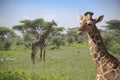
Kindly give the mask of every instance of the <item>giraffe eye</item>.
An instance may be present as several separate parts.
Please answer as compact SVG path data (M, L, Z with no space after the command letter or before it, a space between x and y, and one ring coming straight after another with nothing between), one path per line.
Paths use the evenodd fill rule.
M90 26L93 24L89 23L87 24Z

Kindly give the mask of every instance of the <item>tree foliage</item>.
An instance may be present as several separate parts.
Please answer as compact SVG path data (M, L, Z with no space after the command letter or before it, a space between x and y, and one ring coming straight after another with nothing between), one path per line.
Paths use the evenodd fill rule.
M81 36L77 35L76 32L78 28L79 27L74 27L76 28L68 28L67 35L68 40L67 38L67 40L69 44L72 40L72 44L74 42L80 43L84 41L86 41L86 34L82 34Z
M111 30L120 30L120 20L110 20L106 22L107 26L104 26Z
M13 39L16 35L13 30L10 29L6 27L0 27L0 49L5 49L6 50L10 48L11 44Z
M47 22L43 20L45 19L39 18L38 19L30 20L23 20L19 22L22 24L13 26L13 29L17 30L21 32L25 42L25 46L27 43L32 43L34 39L35 41L37 39L43 34L45 34L43 33L50 28L47 26L50 26L52 22ZM55 29L50 30L53 32L55 32L56 28L54 26ZM63 30L61 28L58 30Z
M22 24L14 26L13 25L13 29L20 31L23 35L24 37L24 34L29 33L33 34L35 38L39 38L38 37L41 33L44 26L43 27L44 21L41 17L40 19L30 20L23 20L19 22Z
M14 32L10 29L6 27L0 27L0 37L7 37L14 34Z
M111 20L106 22L107 25L103 27L106 27L108 29L104 35L104 40L106 45L108 49L109 50L113 53L119 53L120 47L120 20Z

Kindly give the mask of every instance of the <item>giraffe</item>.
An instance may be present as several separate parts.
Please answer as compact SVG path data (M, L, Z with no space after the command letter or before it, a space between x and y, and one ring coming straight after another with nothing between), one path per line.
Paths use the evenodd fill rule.
M44 60L44 64L45 62L45 58L46 46L46 42L45 41L50 33L52 26L57 26L56 21L55 23L53 19L51 24L50 22L50 25L47 27L49 27L47 31L41 35L39 39L32 44L32 49L31 58L33 62L34 65L35 61L35 57L38 50L39 47L40 49L40 63L42 59L42 54L43 52Z
M88 38L90 50L90 55L92 56L92 60L95 65L97 69L98 73L96 77L96 80L120 80L120 63L117 58L116 58L108 52L104 44L103 40L99 31L96 26L96 23L101 22L104 16L105 15L102 15L95 19L92 18L93 13L91 12L87 12L83 15L85 16L78 15L78 18L80 22L81 27L80 25L80 27L77 31L77 34L80 35L85 32L88 33Z

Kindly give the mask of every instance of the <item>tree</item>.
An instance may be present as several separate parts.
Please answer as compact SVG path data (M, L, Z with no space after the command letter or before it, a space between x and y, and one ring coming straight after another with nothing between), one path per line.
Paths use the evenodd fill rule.
M113 35L109 34L109 31L103 30L99 30L103 38L105 45L107 49L110 49L111 45L110 43L112 40L112 36Z
M52 41L55 46L56 44L56 48L59 48L60 46L66 44L64 42L64 38L63 40L61 36L57 36L52 38L54 39Z
M106 27L107 29L107 31L105 35L107 36L104 36L104 38L105 44L106 44L108 49L114 53L120 53L119 51L120 49L120 45L119 47L120 43L120 20L111 20L106 22L107 25L103 27Z
M20 21L21 25L12 26L14 27L12 28L19 31L23 34L23 38L26 33L33 34L36 39L38 38L42 31L45 24L44 25L44 21L41 17L40 19L30 20L24 20Z
M13 38L13 37L17 36L16 35L13 30L10 29L6 27L0 27L0 49L5 49L6 50L10 48Z
M51 30L49 37L48 35L48 40L49 44L53 44L53 37L56 38L54 37L62 36L61 32L65 29L62 27L55 27L53 26Z
M68 37L67 40L68 43L70 44L74 42L75 41L74 37Z
M28 46L30 42L31 43L33 39L38 39L38 38L42 32L43 26L44 28L43 23L45 26L44 21L42 18L38 18L40 19L30 20L23 20L19 22L22 24L13 26L13 29L21 32L25 42L23 42L25 46L29 47ZM18 41L17 44L19 43Z
M66 37L61 33L64 29L64 27L53 27L51 31L50 36L49 35L48 40L50 45L55 45L54 49L55 48L59 48L60 46L65 44L64 40L66 40L64 38Z
M51 35L53 36L57 36L61 34L61 32L63 32L65 30L64 27L53 27L51 31Z
M79 43L80 43L86 40L86 34L82 34L81 36L77 35L76 32L78 28L78 27L74 28L68 28L67 35L67 39L68 37L67 41L70 41L72 40L73 43L73 41ZM69 43L71 42L67 42Z
M41 18L33 20L23 20L19 22L22 24L14 26L13 25L13 29L20 31L22 34L25 42L23 43L28 47L27 43L28 44L32 42L34 41L32 40L36 40L47 30L48 30L49 27L52 22L47 22L45 21ZM54 30L50 31L52 32L56 31ZM62 28L58 29L61 30L61 29Z
M11 33L12 35L13 31L6 27L0 27L0 36L3 41L5 39L3 38L10 36Z
M110 30L120 30L120 20L111 20L106 22L107 26L104 27L106 27Z
M22 24L13 26L13 29L20 31L22 33L23 37L27 34L25 33L28 33L34 37L34 38L38 39L39 36L43 33L44 33L44 30L45 32L48 28L48 26L52 23L50 22L46 22L41 18L33 20L23 20L19 22Z

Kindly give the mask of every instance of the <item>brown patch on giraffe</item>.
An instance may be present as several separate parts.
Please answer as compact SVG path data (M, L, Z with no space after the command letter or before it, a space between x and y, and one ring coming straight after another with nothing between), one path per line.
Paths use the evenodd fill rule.
M92 40L94 38L94 34L90 34L89 36Z
M113 64L113 69L116 69L120 66L115 60Z
M96 44L98 45L96 46L103 47L101 43L102 42L97 42Z
M111 61L107 61L107 63L105 64L107 64L112 68L113 67L113 63Z
M120 65L117 70L117 74L119 74L120 76Z
M96 46L95 49L96 53L99 53L101 49L98 47L100 46Z
M91 53L95 53L95 49L94 48L96 47L91 47L90 50Z
M117 70L117 75L118 73L120 77L120 71Z
M104 80L104 79L101 75L99 79L100 80Z
M94 41L91 41L89 44L89 46L93 46L96 45Z
M95 39L96 40L100 40L101 39L98 34L97 36L96 34Z
M103 64L107 62L107 61L103 56L100 61L101 64Z
M105 58L108 60L107 63L110 67L111 66L112 69L117 69L120 65L119 61L113 56L111 55L109 55Z
M98 30L96 29L94 29L94 33L98 33Z
M99 74L103 74L101 67L98 67L97 69L99 73Z
M114 80L116 75L116 72L112 70L113 71L107 72L109 73L104 74L104 78L107 80Z
M111 66L110 68L105 62L104 65L103 64L102 69L103 73L107 72L107 71L111 70Z
M97 76L96 79L97 80L103 80L105 79L101 76Z
M93 61L97 68L100 67L100 63L96 60Z
M120 80L120 75L118 75L115 80Z
M94 59L98 58L99 55L94 53L92 56L93 60Z
M108 64L112 69L113 65L113 61L111 60L109 55L106 55L105 58L107 60L106 64Z
M118 58L117 60L114 56L110 55L110 58L112 59L109 59L113 61L113 69L117 69L116 68L120 67L120 61L119 63Z
M100 59L100 55L97 60L100 61L101 57Z
M106 56L107 56L105 51L100 51L99 55L100 53L100 57L102 57L106 58Z

